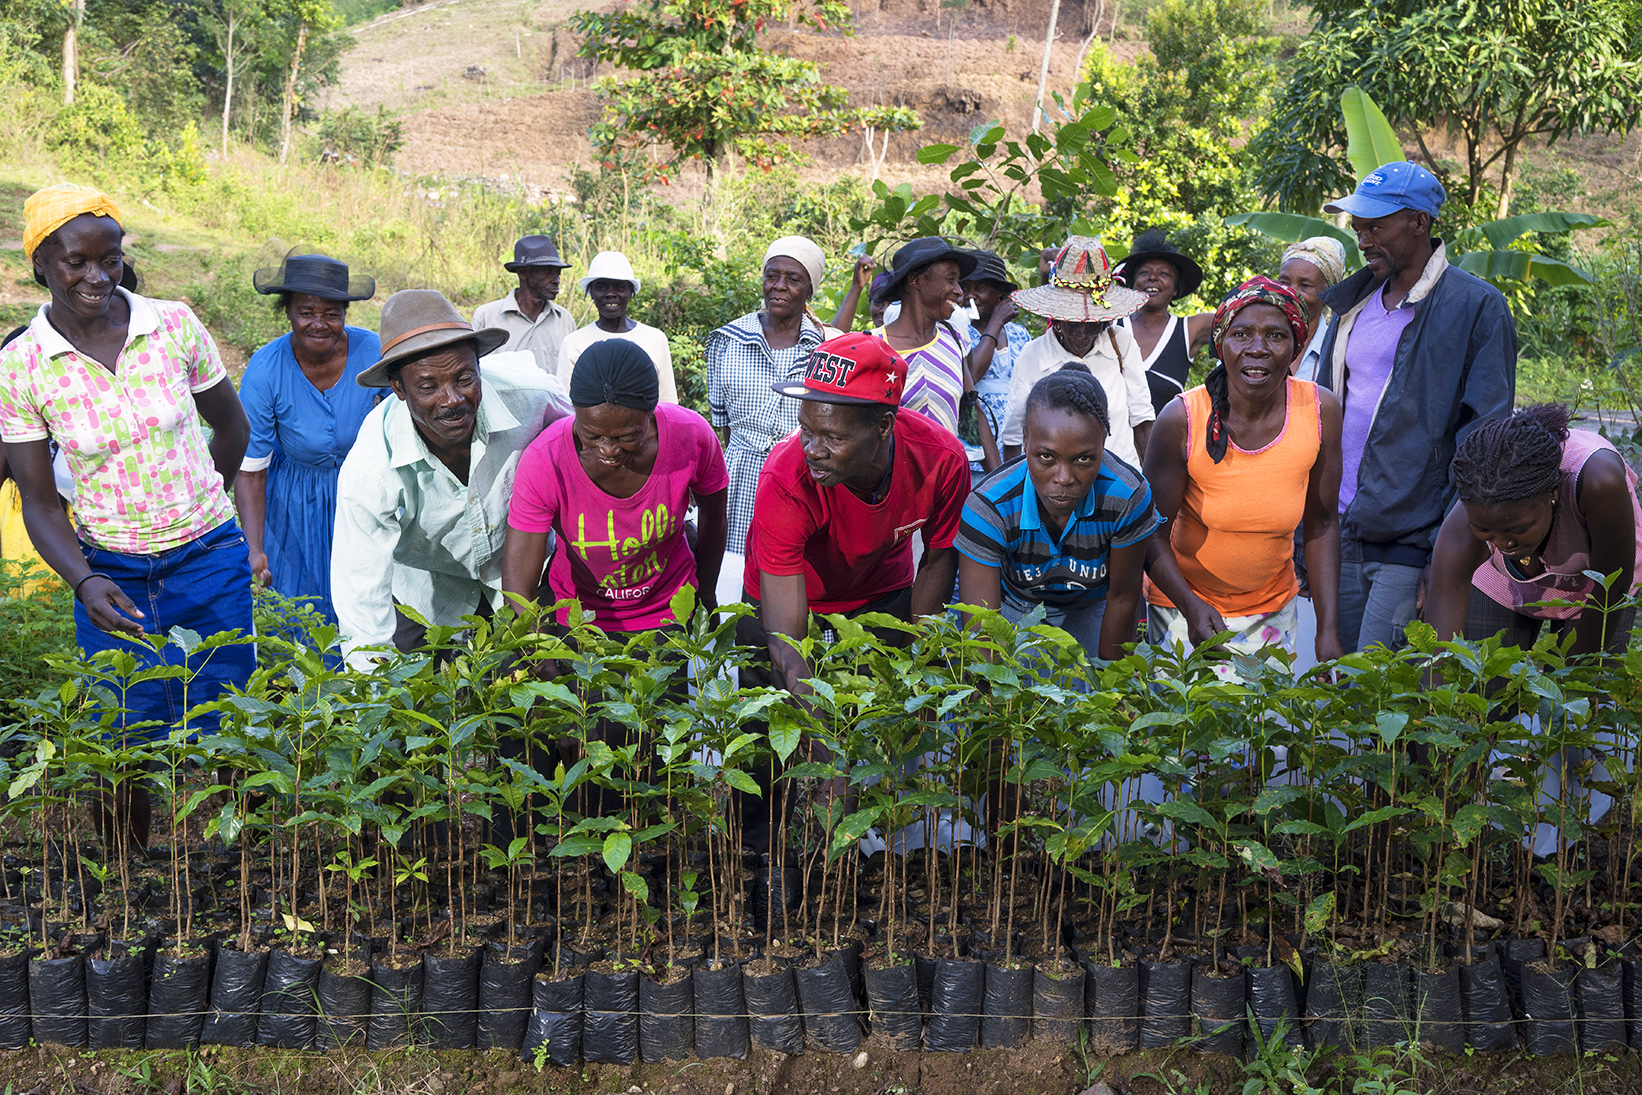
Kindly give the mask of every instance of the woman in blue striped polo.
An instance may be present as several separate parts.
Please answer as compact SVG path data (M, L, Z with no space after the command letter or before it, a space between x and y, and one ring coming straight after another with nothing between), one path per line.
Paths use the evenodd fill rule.
M1105 450L1110 422L1104 390L1084 365L1071 363L1035 384L1026 400L1023 454L986 476L968 497L955 547L960 551L960 601L997 609L1014 622L1041 604L1046 622L1075 636L1090 655L1109 660L1122 656L1122 645L1134 640L1148 537L1161 524L1148 483L1137 469Z

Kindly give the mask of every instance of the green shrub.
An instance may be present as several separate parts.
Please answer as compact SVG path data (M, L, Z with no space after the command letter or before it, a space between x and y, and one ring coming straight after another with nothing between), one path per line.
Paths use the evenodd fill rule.
M404 145L403 123L381 105L374 114L352 106L320 114L312 142L312 157L322 162L353 166L383 167L389 164L393 154Z
M0 661L0 723L15 714L15 702L61 682L62 674L48 664L49 657L75 657L73 597L67 587L38 562L31 565L9 559L0 561L0 639L6 654Z
M62 107L55 118L46 137L47 147L56 153L66 168L96 175L106 175L110 170L136 165L143 156L146 140L142 127L119 93L103 85L86 82L77 87L74 105Z

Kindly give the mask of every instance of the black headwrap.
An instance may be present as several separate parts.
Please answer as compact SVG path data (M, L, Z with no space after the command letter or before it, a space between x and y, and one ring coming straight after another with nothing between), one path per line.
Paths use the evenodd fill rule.
M577 407L590 407L602 404L612 404L649 412L654 410L659 401L659 375L649 355L635 342L619 337L600 340L583 352L574 365L569 387L570 402Z

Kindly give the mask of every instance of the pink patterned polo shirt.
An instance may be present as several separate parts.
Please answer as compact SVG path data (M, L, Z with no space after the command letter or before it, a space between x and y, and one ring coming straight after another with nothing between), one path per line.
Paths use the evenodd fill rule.
M84 357L49 323L44 305L26 330L0 354L0 435L8 444L54 437L61 446L75 481L74 508L80 536L97 547L127 554L158 554L192 541L231 518L234 512L207 445L193 395L227 379L227 372L211 336L185 303L153 300L120 290L132 309L127 340L112 372L90 357Z

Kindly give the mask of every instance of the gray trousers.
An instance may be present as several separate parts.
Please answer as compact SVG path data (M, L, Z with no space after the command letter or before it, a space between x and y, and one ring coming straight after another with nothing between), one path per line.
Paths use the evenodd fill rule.
M1418 585L1423 568L1364 560L1361 541L1342 537L1340 580L1338 602L1338 634L1342 647L1348 652L1366 649L1377 644L1396 650L1405 644L1404 630L1415 617Z

